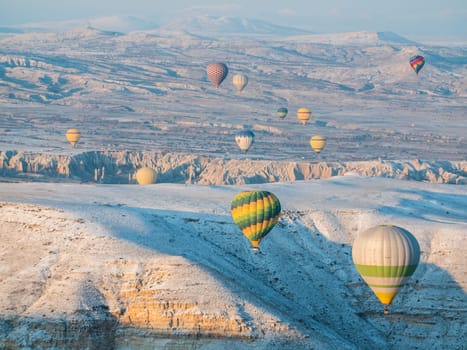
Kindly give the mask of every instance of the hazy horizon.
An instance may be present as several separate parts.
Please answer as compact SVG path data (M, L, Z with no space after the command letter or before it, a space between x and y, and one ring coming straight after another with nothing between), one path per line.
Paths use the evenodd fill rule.
M0 26L10 26L34 23L91 19L110 16L132 16L162 25L177 19L201 15L207 15L217 17L226 16L257 19L281 25L306 29L318 33L366 31L391 31L410 38L437 41L467 41L467 2L460 0L432 1L414 1L408 2L400 0L382 3L366 0L350 2L343 0L333 0L322 3L292 0L285 4L279 0L253 2L244 0L221 3L209 0L194 2L186 0L172 1L168 3L159 1L135 0L131 2L106 0L98 2L87 0L79 2L64 2L60 0L45 0L41 1L23 0L4 0L0 5Z

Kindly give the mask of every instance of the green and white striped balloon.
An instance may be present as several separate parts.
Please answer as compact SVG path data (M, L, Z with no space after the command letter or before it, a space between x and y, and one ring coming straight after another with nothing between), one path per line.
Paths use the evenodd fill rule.
M352 255L353 261L357 270L381 302L386 305L385 313L387 312L387 308L391 303L393 299L407 280L414 272L418 265L420 257L420 247L415 237L408 231L401 227L390 225L381 225L369 229L358 236L355 241L352 248Z

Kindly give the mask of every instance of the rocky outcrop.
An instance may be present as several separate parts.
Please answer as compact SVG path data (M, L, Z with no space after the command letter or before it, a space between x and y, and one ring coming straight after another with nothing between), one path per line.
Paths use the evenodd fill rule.
M25 178L29 180L36 179L43 181L53 180L107 183L132 183L137 169L144 166L153 167L158 173L158 182L169 183L180 183L210 185L241 184L280 182L326 178L339 175L351 174L363 176L376 176L429 182L434 183L467 184L467 161L424 161L420 160L392 161L320 162L304 162L227 159L184 154L137 152L122 151L118 152L87 152L71 156L13 151L2 151L0 155L0 176L14 179Z
M137 261L121 260L107 262L106 271L112 271L103 276L103 283L100 287L103 291L111 313L118 321L121 327L129 327L149 329L160 335L172 336L176 335L249 338L255 336L255 328L242 318L232 306L217 303L218 298L207 299L198 295L200 290L206 290L206 295L212 294L208 289L217 289L210 279L199 280L197 283L177 284L183 276L189 281L190 277L199 275L199 267L182 261L176 261L172 264L141 263Z
M281 318L237 295L227 288L217 272L179 256L158 255L140 247L109 237L97 236L89 230L90 226L81 219L75 219L60 211L39 206L0 203L0 238L5 249L0 255L0 260L9 262L0 269L0 349L114 349L118 348L133 349L146 348L141 342L150 344L154 341L180 340L181 345L175 349L195 348L183 345L191 339L226 339L237 343L250 342L273 332L275 341L282 338L289 338L300 343L304 336Z

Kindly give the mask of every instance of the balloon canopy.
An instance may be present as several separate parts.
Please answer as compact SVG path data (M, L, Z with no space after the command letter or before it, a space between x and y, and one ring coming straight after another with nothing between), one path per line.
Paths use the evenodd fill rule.
M66 133L66 138L70 144L74 147L76 146L76 145L79 141L81 137L81 134L80 130L73 128L72 129L68 129Z
M282 119L286 117L288 113L288 109L284 107L282 107L277 110L277 115Z
M237 132L235 136L235 140L237 144L242 151L247 152L253 143L255 137L254 133L250 130L242 130L238 132Z
M241 192L236 195L231 203L231 213L233 220L243 233L249 240L254 250L259 251L259 245L262 239L270 232L277 222L279 218L281 210L281 206L278 198L273 193L266 191L253 190Z
M355 267L365 281L373 291L382 304L386 305L385 312L387 314L387 309L400 289L414 272L418 265L420 257L420 248L416 239L410 232L403 228L391 225L380 225L371 228L359 235L354 242L352 249L352 256Z
M325 147L326 145L326 139L324 136L320 135L316 135L310 138L310 145L313 150L317 153L319 154Z
M147 185L155 183L157 176L157 174L155 170L149 167L144 167L139 169L136 173L135 178L136 176L136 181L141 185Z
M206 71L209 80L218 88L223 81L224 81L228 74L228 69L226 65L224 63L220 62L213 62L207 66Z
M235 74L232 79L232 82L238 92L240 92L247 86L248 82L248 78L246 75L242 74Z
M417 74L418 76L419 71L422 69L425 64L425 59L423 56L419 55L415 55L410 58L409 62L411 66Z
M303 125L307 124L307 123L311 116L311 112L310 109L306 108L299 108L297 111L297 117L299 120Z

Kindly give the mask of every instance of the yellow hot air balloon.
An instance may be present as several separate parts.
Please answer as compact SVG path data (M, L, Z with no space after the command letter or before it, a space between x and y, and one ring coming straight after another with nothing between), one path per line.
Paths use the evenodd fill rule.
M299 108L297 111L297 117L303 125L307 124L307 123L311 116L311 112L310 109L306 108Z
M393 299L407 280L414 272L418 265L420 257L420 250L419 245L415 237L408 231L401 227L390 225L380 225L371 228L359 235L354 242L352 249L352 255L353 261L357 270L365 281L373 291L381 303L385 305L384 313L388 314L388 308Z
M138 183L138 184L143 185L147 185L152 184L156 181L157 175L156 171L149 167L144 167L142 168L141 168L137 171L135 176Z
M319 154L325 147L326 145L326 139L324 136L318 135L314 135L316 136L311 137L310 142L309 141L311 147L315 152Z
M231 214L234 221L241 230L245 236L249 239L254 251L259 251L259 245L261 241L270 231L275 225L279 218L281 210L281 206L277 197L273 194L267 191L257 191L247 191L241 192L236 195L231 203Z
M81 134L79 130L74 128L70 129L68 129L66 133L66 138L73 147L75 147L79 140L80 140Z
M246 75L242 74L235 74L232 79L232 82L238 92L240 92L245 88L248 83L248 79Z

